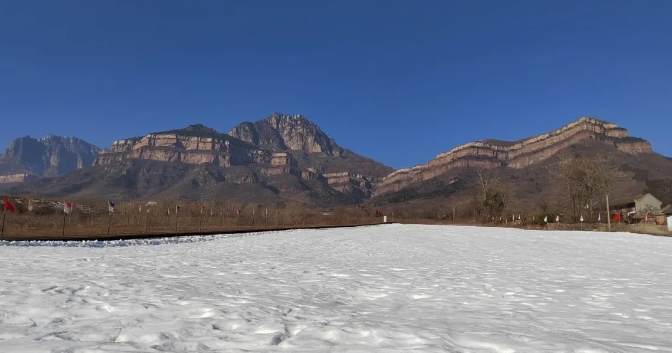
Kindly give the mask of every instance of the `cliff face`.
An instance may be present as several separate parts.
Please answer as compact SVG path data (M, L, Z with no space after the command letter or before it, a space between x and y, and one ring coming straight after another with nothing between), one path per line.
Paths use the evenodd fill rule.
M184 163L190 165L211 165L223 168L239 166L248 168L256 176L244 179L249 183L261 183L260 178L276 176L291 176L307 182L317 181L323 183L330 188L361 199L370 196L374 183L393 170L390 168L340 147L316 125L302 116L287 116L276 113L263 120L243 123L237 126L227 134L223 134L202 125L194 125L181 129L149 134L145 136L115 141L110 148L100 153L93 163L97 166L105 166L130 160L140 160Z
M228 135L262 148L274 150L284 150L302 151L310 153L319 153L330 156L340 156L343 152L333 139L328 136L316 125L301 115L297 115L289 116L278 113L274 113L266 119L260 120L253 122L244 122L233 128Z
M91 165L100 152L99 148L80 139L73 137L64 137L49 135L41 139L37 139L27 136L14 140L0 157L0 174L5 177L0 178L0 183L7 182L19 182L28 180L35 177L51 177L65 174L87 166Z
M580 119L554 131L523 140L512 142L493 140L488 140L468 143L454 148L447 152L439 154L436 158L425 164L406 169L400 169L386 176L373 193L377 195L396 191L416 182L428 180L443 174L454 168L466 167L493 168L503 166L514 169L521 169L544 161L551 157L559 151L583 140L590 139L602 142L621 152L634 155L652 152L650 144L642 139L630 137L627 130L619 127L615 124L588 117L581 117Z

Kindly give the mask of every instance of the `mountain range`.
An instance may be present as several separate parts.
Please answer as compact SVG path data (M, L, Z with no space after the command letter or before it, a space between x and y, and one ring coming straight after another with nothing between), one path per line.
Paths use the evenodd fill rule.
M550 184L549 167L567 158L601 152L613 156L623 170L629 170L633 177L618 184L618 193L625 195L637 194L650 189L652 181L672 176L672 159L655 153L646 140L629 136L628 131L609 122L589 117L583 117L551 132L513 142L490 139L458 146L421 165L412 168L396 170L344 148L304 116L275 113L264 119L240 123L226 134L200 124L114 141L110 148L101 149L77 138L51 136L36 140L27 136L13 141L0 158L0 185L13 194L39 193L46 198L96 199L109 198L117 200L171 198L178 197L192 200L222 198L239 203L273 203L282 205L293 203L322 207L369 202L380 203L409 203L467 196L474 183L474 169L500 169L511 181L518 200L525 202L539 197Z

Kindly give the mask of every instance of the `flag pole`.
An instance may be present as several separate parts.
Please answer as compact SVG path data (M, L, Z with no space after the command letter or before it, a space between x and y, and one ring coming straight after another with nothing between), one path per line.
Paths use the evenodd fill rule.
M62 236L66 235L65 234L66 220L66 218L67 215L64 209L63 214L63 219Z
M6 217L6 210L4 210L3 213L3 219L0 233L0 237L2 237L4 236L4 232Z
M176 205L175 218L176 218L175 223L175 231L177 234L178 228L178 205Z
M107 232L108 236L110 233L111 221L111 217L112 213L110 211L108 215L108 221Z
M607 191L606 196L606 200L607 216L608 230L610 233L611 229L611 223L609 201L609 195Z

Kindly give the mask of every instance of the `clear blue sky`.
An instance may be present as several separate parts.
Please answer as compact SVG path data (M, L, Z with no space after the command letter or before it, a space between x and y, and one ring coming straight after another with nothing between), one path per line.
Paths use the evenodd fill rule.
M657 152L672 156L672 0L539 1L365 0L182 0L117 0L111 1L25 0L0 2L0 147L19 136L74 135L106 148L113 140L198 123L226 132L238 122L263 118L275 111L304 115L318 124L341 145L397 168L423 163L458 144L488 138L517 139L551 130L585 115L612 121L649 140Z

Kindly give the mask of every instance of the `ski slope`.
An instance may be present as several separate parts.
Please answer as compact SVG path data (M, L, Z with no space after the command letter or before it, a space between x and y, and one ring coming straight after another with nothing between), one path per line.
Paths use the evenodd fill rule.
M144 241L68 243L0 243L0 352L240 352L259 351L410 352L672 352L672 239L619 233L521 231L513 229L438 226L388 225L347 229L312 230Z

